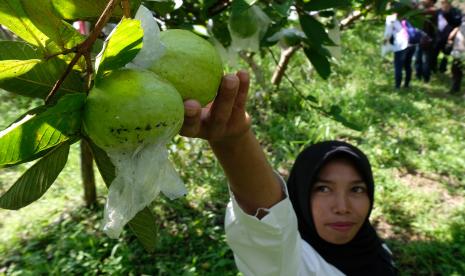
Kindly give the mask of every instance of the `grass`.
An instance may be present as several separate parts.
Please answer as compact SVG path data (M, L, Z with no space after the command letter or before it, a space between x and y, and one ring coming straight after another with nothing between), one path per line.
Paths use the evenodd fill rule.
M402 275L461 275L465 274L465 147L465 102L463 97L448 95L449 76L435 76L429 85L413 81L411 89L394 91L391 57L382 58L379 53L379 43L382 33L381 26L361 25L345 32L343 38L343 58L335 62L330 80L325 81L319 78L301 53L292 59L287 73L293 81L293 85L284 80L279 90L260 91L260 96L253 92L248 106L254 121L253 126L273 166L286 177L296 155L307 144L324 139L342 139L360 146L371 159L377 186L375 208L372 214L372 220L379 233L390 245ZM118 240L108 239L101 231L102 206L107 191L99 178L98 183L99 205L92 211L83 207L79 167L79 147L73 145L68 163L59 178L42 199L18 211L0 210L0 275L39 275L43 274L96 275L238 275L231 252L226 245L222 226L225 204L228 199L226 180L206 143L202 141L176 137L170 148L171 156L189 189L189 193L185 198L172 201L160 196L155 205L159 235L156 253L146 253L130 231L126 230ZM20 114L39 102L2 93L0 97L0 125L3 129ZM361 131L351 129L313 109L305 97L315 96L326 111L333 105L340 107L343 117L360 127ZM0 191L6 190L28 165L0 170ZM269 56L259 61L266 76L270 79L274 63ZM251 91L261 90L254 86Z

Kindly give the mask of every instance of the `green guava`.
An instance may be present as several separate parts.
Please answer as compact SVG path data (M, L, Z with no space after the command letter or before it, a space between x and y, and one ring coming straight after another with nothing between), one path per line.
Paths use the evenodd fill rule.
M172 84L181 95L184 100L191 99L198 100L202 106L213 100L219 87L223 73L221 58L215 48L208 41L189 31L177 29L172 29L160 33L160 39L166 48L164 53L149 69Z
M179 132L184 116L184 110L182 98L173 86L160 78L152 72L147 70L120 69L111 72L106 76L90 92L86 104L84 114L84 129L94 143L106 151L115 150L130 152L141 146L157 142L164 138L166 142Z
M247 8L249 9L239 12L232 11L229 20L229 26L231 31L238 36L242 38L247 38L253 36L257 31L259 27L258 21L251 8Z

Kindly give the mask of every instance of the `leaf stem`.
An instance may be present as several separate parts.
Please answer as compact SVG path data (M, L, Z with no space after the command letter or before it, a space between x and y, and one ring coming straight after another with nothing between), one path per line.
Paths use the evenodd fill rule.
M102 30L107 23L111 16L115 8L122 0L110 0L98 20L94 28L87 39L76 47L76 54L72 60L67 67L64 73L60 78L54 85L50 92L45 99L45 103L48 104L51 98L55 95L67 76L71 71L74 66L78 61L81 56L89 54L93 45L99 36ZM89 63L87 63L87 71L89 71ZM91 66L91 70L93 70Z
M70 49L66 49L60 52L51 54L45 56L45 60L48 60L57 56L61 55L65 55L71 53L76 53L77 51L77 47L74 47Z

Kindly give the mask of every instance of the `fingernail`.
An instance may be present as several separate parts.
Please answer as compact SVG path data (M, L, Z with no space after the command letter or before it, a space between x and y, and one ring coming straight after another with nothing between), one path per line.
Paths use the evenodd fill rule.
M236 85L236 81L237 77L233 76L228 76L226 80L227 80L225 85L227 89L234 89Z
M196 114L196 109L186 108L185 111L185 115L189 117L195 116Z

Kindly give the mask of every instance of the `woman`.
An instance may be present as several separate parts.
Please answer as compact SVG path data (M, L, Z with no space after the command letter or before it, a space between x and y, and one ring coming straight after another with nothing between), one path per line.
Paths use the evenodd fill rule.
M337 141L328 141L313 145L304 150L298 157L291 172L288 183L289 196L297 216L299 224L299 231L303 239L307 242L327 261L346 274L351 275L393 275L395 270L392 261L391 255L378 237L368 219L373 206L374 194L374 183L370 165L368 159L360 150L349 144Z
M289 181L289 197L281 178L276 175L267 161L264 153L250 127L251 121L245 110L249 81L248 73L240 71L235 75L225 75L217 96L212 104L202 109L198 102L191 100L185 101L185 118L181 134L190 137L199 137L207 140L225 172L228 179L231 193L231 201L228 205L225 223L226 234L228 243L233 250L237 266L241 272L247 275L359 275L394 275L395 271L390 261L390 256L383 248L380 241L368 220L373 202L373 182L369 164L364 155L354 147L338 142L323 143L310 147L299 156L293 168ZM330 215L332 208L328 201L327 195L336 195L336 212L339 216ZM327 223L332 230L325 229ZM338 218L332 221L331 216Z
M404 88L408 88L410 83L412 72L412 65L411 67L412 60L415 50L415 45L409 43L409 35L407 29L407 20L399 20L397 14L388 15L386 19L382 53L384 54L391 51L394 52L394 65L395 87L396 89L400 89L402 82L402 71L405 70Z

